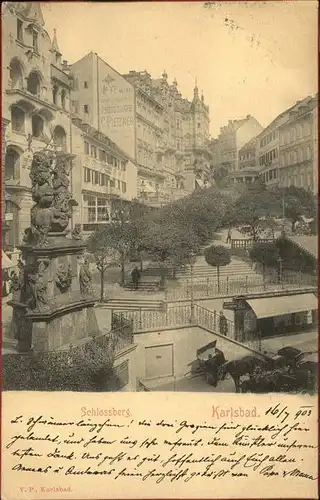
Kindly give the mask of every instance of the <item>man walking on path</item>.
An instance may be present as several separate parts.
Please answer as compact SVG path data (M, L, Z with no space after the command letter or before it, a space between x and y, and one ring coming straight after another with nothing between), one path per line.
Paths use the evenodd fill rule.
M132 280L134 286L134 290L138 290L139 283L140 279L140 273L137 267L136 267L132 270L131 274Z
M229 244L231 244L232 232L230 227L227 234L227 236L226 243Z

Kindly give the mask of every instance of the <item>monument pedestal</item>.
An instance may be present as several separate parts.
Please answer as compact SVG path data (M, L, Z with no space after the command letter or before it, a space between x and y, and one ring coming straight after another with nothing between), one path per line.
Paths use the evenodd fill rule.
M82 241L67 238L65 233L49 233L47 246L40 247L27 244L19 246L24 263L20 273L19 284L20 288L13 294L13 298L10 304L13 308L12 331L18 342L18 348L19 352L36 351L51 351L56 350L67 344L73 344L83 338L94 337L100 334L94 310L95 299L90 293L90 278L81 288L81 266L84 266L83 257L85 246Z

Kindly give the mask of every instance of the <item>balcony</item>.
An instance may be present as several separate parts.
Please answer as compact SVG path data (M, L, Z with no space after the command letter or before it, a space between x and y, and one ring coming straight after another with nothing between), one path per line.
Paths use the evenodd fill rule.
M56 80L64 85L68 87L71 87L71 84L69 79L67 75L61 70L57 67L52 64L51 65L51 78Z

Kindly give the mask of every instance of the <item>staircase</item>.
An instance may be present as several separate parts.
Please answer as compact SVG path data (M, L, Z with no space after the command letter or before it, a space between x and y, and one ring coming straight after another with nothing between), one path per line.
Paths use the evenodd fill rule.
M233 256L231 262L226 266L220 267L220 279L229 278L229 280L240 278L244 278L246 276L253 278L254 277L262 277L256 271L252 269L251 265L243 260ZM217 268L211 266L207 264L203 256L199 256L193 267L193 280L204 280L208 278L212 280L217 279ZM178 270L175 277L180 281L191 280L191 270L189 265L183 268Z
M102 304L99 304L99 308L111 309L117 311L139 310L160 311L164 311L164 305L163 301L157 300L152 300L137 298L138 299L132 298L113 298L115 299L110 299L106 302Z

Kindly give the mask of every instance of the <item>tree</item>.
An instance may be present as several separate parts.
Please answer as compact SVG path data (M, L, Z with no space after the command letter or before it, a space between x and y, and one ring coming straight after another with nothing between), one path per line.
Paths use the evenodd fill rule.
M260 242L254 244L250 251L250 257L254 262L258 262L262 264L263 270L263 276L265 276L266 267L276 268L278 260L279 255L276 244L275 242L265 243L258 243Z
M114 243L112 236L112 232L109 225L105 225L100 227L93 232L88 239L88 250L93 254L97 268L100 274L100 282L101 286L100 291L100 297L101 303L104 299L104 279L108 268L115 265L118 265L120 261L120 254Z
M281 200L276 192L266 189L264 185L256 184L252 184L243 195L238 198L229 210L225 218L225 222L238 228L241 233L247 235L257 241L262 233L270 226L269 221L281 213Z
M230 250L225 247L221 245L219 246L211 245L210 247L206 248L204 254L206 262L210 265L217 268L217 272L218 292L220 292L220 267L228 265L231 261L231 254Z
M148 221L148 225L145 226L145 232L142 243L144 247L150 255L152 259L160 264L161 276L161 281L164 282L164 271L165 263L167 262L171 264L174 270L179 266L187 262L191 254L199 250L199 242L197 237L191 229L187 230L167 221L161 220L163 221Z
M294 232L296 223L301 220L303 216L313 218L316 216L316 201L312 193L302 188L292 186L288 188L283 188L278 190L278 197L282 199L285 217L291 221L292 227L292 232Z

